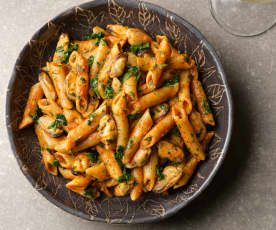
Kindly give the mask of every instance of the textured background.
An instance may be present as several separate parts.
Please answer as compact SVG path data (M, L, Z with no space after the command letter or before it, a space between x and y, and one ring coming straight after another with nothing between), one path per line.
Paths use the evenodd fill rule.
M226 33L215 23L210 14L207 0L165 0L161 1L155 0L150 1L174 12L188 20L201 31L215 48L223 63L232 90L235 109L235 122L233 136L228 155L223 166L206 192L197 200L172 218L157 224L133 226L109 226L105 224L88 222L68 214L51 204L36 191L32 187L20 171L10 149L7 137L4 112L6 87L15 61L22 47L41 26L59 13L72 6L86 2L81 0L12 0L8 1L0 0L0 13L1 17L0 26L1 35L0 40L0 49L3 53L0 57L0 105L2 109L0 127L0 224L0 229L58 229L62 230L85 229L159 229L181 229L190 230L203 229L207 230L211 229L238 230L242 229L261 230L271 230L276 228L276 185L275 181L276 169L276 152L274 148L276 144L276 122L275 118L276 110L276 84L274 62L276 55L275 41L276 27L265 34L254 38L237 38Z

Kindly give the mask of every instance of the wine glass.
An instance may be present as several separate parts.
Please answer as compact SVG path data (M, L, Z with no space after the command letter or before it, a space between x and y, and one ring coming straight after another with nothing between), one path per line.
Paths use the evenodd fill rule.
M233 35L246 37L255 36L261 34L265 32L271 28L276 24L276 0L209 0L210 6L210 10L213 17L220 26L225 30Z

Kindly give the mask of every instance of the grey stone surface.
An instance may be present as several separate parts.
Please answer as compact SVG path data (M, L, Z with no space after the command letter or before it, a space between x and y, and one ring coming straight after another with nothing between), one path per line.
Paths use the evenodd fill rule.
M167 229L183 229L190 230L205 229L242 230L246 229L255 230L272 230L276 228L276 185L275 181L276 171L276 122L275 118L276 110L276 50L275 45L276 27L261 36L250 38L238 38L224 32L215 22L209 13L208 0L165 0L161 1L155 0L149 1L160 5L178 14L188 20L202 32L214 47L222 60L232 90L235 109L235 122L233 136L228 155L223 166L206 192L197 200L172 218L155 224L134 226L110 226L105 224L86 221L68 214L51 204L36 191L32 187L20 171L10 149L5 126L5 93L14 63L22 47L43 24L65 9L84 2L83 0L0 0L0 29L1 33L0 42L0 93L0 120L0 225L0 230L32 229L57 229L61 230L86 229L145 229L158 230Z

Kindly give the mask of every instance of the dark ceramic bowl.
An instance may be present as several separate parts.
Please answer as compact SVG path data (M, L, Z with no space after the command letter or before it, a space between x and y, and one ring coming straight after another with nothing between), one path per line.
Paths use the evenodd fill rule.
M7 124L10 142L15 156L22 171L34 187L46 198L57 206L70 213L88 220L93 220L110 223L143 223L157 221L171 216L197 197L209 184L218 170L226 154L232 130L232 104L230 92L222 66L214 50L198 30L185 20L171 12L159 7L145 2L124 0L96 0L70 9L62 13L42 27L23 48L16 62L9 84L6 105ZM103 197L97 200L93 201L71 192L65 188L65 180L61 177L54 177L46 172L41 162L40 148L32 126L19 132L17 128L22 115L30 87L37 82L40 69L53 55L58 38L61 32L68 32L72 39L85 39L87 34L91 32L93 26L97 25L103 27L113 23L117 23L143 29L153 37L158 34L163 34L169 37L174 46L180 50L190 55L195 59L200 71L200 78L211 102L217 125L216 134L207 153L208 159L200 164L195 174L188 185L172 192L167 196L163 196L152 193L143 194L141 198L135 202L131 201L129 197L117 198L111 198Z

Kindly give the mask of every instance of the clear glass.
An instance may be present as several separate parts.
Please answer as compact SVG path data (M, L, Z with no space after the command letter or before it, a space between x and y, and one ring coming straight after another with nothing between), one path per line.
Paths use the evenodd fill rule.
M230 33L237 36L255 36L261 34L265 32L271 28L276 24L276 0L209 0L211 13L214 18L219 25L225 30Z

